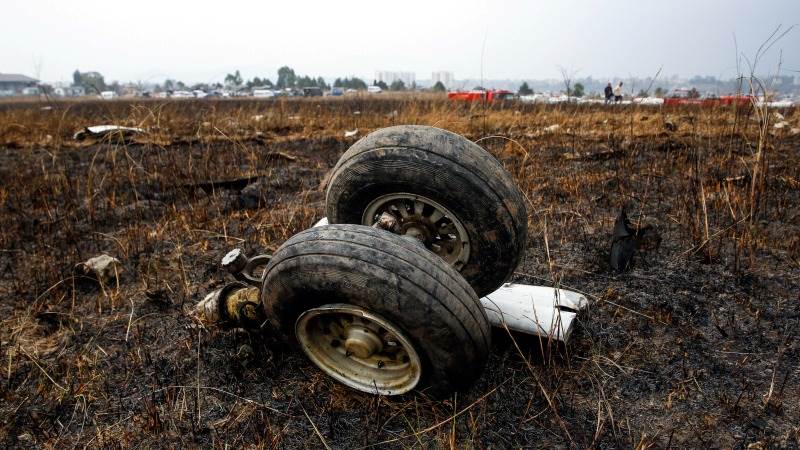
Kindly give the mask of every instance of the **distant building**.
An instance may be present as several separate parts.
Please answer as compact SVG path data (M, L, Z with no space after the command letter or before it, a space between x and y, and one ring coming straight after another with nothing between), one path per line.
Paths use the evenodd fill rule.
M416 82L415 72L391 71L376 71L375 76L375 80L378 82L383 82L390 86L394 81L401 80L404 84L406 88L411 88Z
M431 85L435 85L437 82L441 82L447 89L451 89L455 83L453 72L447 71L433 71L431 77Z
M15 95L20 94L27 88L34 88L38 85L39 80L19 74L6 74L0 73L0 95Z

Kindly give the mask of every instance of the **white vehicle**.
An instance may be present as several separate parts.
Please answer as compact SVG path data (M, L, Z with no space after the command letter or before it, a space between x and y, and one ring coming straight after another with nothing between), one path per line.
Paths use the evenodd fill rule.
M100 94L100 98L106 100L110 100L114 99L118 97L117 93L113 91L102 91Z
M378 94L376 93L381 93L382 91L381 87L372 85L367 88L367 92L369 93L373 93Z
M260 98L270 98L275 97L275 92L271 90L267 89L256 89L252 92L253 97Z
M520 101L524 103L547 103L549 96L542 93L536 93L531 95L524 95L519 97Z
M194 94L188 91L180 90L178 91L174 91L171 96L173 98L193 98Z
M195 98L203 98L207 96L208 94L202 90L195 90L192 92Z

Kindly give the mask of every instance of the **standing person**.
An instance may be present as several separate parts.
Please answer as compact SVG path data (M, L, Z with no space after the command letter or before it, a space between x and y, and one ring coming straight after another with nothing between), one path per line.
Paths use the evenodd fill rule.
M619 103L621 102L623 98L623 94L622 89L623 83L621 80L613 90L614 98L615 103Z
M605 104L609 104L612 100L614 95L613 93L613 89L610 80L604 90L605 98Z

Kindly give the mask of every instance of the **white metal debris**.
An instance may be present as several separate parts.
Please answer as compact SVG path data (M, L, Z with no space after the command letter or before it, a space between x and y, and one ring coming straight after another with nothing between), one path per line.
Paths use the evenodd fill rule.
M345 138L352 137L356 136L358 133L358 129L354 129L356 130L346 130L344 134L344 136Z
M579 311L588 306L588 301L585 296L571 291L542 286L537 286L514 283L507 283L492 293L480 299L491 324L502 328L507 327L511 330L566 342L572 333L574 321Z
M95 137L99 138L114 133L124 136L128 136L145 132L144 128L133 127L129 127L114 125L99 125L97 126L90 126L76 132L73 137L76 140L82 140L91 137Z

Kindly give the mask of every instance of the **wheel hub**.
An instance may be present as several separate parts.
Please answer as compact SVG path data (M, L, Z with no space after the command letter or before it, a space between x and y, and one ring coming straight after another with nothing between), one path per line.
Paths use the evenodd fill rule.
M355 325L349 328L345 343L345 347L348 353L360 358L368 358L374 354L379 352L383 349L383 344L380 338L369 329L363 326Z
M402 331L389 321L360 307L347 304L330 304L309 310L300 315L295 326L296 336L308 358L327 374L348 386L364 392L391 395L401 394L414 388L419 381L421 374L421 361L411 342Z
M410 222L408 223L403 223L401 226L402 234L410 236L415 238L423 242L426 246L430 245L431 230L429 230L430 225L419 222Z
M382 214L389 214L395 219L399 229L399 234L409 236L419 240L430 250L435 253L459 271L468 261L470 252L469 237L464 227L456 215L439 203L424 196L407 193L396 193L382 196L375 199L366 207L362 219L362 225L372 225L380 221Z

